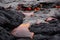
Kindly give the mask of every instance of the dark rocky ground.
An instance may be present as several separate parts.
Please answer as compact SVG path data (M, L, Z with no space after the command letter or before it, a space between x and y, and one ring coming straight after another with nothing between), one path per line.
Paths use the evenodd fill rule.
M11 30L13 29L19 25L17 24L21 24L23 21L24 15L22 14L15 14L18 12L8 11L10 10L5 10L5 9L0 7L0 40L60 40L60 19L56 20L52 20L48 22L50 23L43 23L31 25L32 26L28 29L32 32L34 32L34 36L33 39L27 38L29 37L23 38L19 38L15 37L11 34L10 33ZM58 16L57 18L59 18ZM20 17L20 15L21 15L21 16ZM10 21L10 19L11 19L11 20ZM22 21L19 21L20 20ZM13 22L12 23L12 21L13 21ZM12 28L12 29L11 29L11 28Z
M33 40L59 40L60 38L60 22L57 20L52 20L54 21L50 21L49 24L43 23L36 25L38 24L33 25L29 28L31 32L34 32L35 34Z

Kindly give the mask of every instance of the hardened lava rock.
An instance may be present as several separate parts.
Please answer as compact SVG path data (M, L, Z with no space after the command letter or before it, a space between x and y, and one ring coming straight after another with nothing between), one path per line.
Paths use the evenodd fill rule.
M14 28L21 24L23 21L24 15L21 13L19 13L15 11L5 9L2 7L0 7L0 27L1 25L4 29L5 28L10 31Z
M35 33L33 40L59 40L60 36L59 37L60 33L60 25L59 27L60 23L58 20L52 20L50 21L48 22L50 23L44 23L36 24L32 25L29 29L30 29L30 31Z
M7 31L2 27L0 25L0 40L15 40L15 37L13 36Z
M39 33L43 33L50 34L56 32L58 32L60 27L60 26L56 25L59 24L58 20L56 21L48 23L50 24L46 23L42 23L33 25L29 28L31 32L34 32L38 34ZM54 22L55 22L55 23L54 24Z
M39 34L38 34L36 35L35 35L33 40L59 40L60 38L60 34L58 34L51 36Z
M16 40L32 40L32 39L27 37L23 37L18 39Z
M10 33L13 29L17 27L21 24L23 23L23 18L25 17L23 13L22 15L21 11L20 13L15 11L4 9L6 8L0 7L0 40L16 40L14 36L13 37L11 33Z

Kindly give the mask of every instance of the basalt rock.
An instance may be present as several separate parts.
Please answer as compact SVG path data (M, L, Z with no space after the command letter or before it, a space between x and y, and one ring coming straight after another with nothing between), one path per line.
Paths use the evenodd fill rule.
M23 22L24 15L21 13L15 12L17 11L7 10L2 7L0 7L0 26L1 26L7 30L11 30L19 25Z

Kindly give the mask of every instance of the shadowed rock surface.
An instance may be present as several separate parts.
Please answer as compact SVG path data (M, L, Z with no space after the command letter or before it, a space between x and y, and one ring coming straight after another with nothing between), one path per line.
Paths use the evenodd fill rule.
M31 32L34 32L35 34L33 40L59 40L60 38L59 34L60 36L60 25L59 27L60 23L58 20L52 20L48 22L50 23L48 24L46 23L42 23L33 25L29 28Z
M59 9L55 10L55 9L50 9L50 11L49 10L40 11L35 13L36 13L34 17L28 18L23 21L23 19L25 16L24 14L22 14L22 12L18 12L14 10L8 10L3 8L3 7L9 7L11 5L12 9L16 9L17 5L19 4L19 2L16 2L17 0L4 0L4 1L0 0L0 6L2 6L2 7L0 7L0 30L1 32L0 32L0 40L60 40L60 14L59 13L60 13L60 10ZM30 22L32 24L28 31L28 28L24 30L24 29L22 28L23 29L22 31L23 31L23 34L25 35L24 33L27 33L26 36L27 36L27 34L30 34L26 32L29 32L30 29L30 32L34 32L34 36L33 39L28 38L27 37L25 38L25 37L23 37L22 38L20 36L23 36L21 35L22 33L21 31L17 31L18 34L21 32L21 34L20 35L16 35L20 37L15 37L11 34L10 33L14 28L18 27L19 28L18 26L23 23L25 21L25 22ZM49 21L49 23L43 23L43 22L45 22L45 20L48 17L52 16L58 19L58 20L51 20L51 21ZM35 3L35 2L29 2L34 0L30 0L28 3L28 0L20 0L20 1L26 1L25 3L24 2L21 2L21 4L25 4L26 7L26 4L30 4L30 3L34 5L35 4L39 3L39 2L37 2ZM46 0L45 1L44 0L40 2L57 2L57 1L60 1L60 0L57 0L57 1L56 0ZM35 24L36 23L36 21L38 21L38 22L42 22L42 23L39 24ZM46 13L50 13L47 15ZM45 13L44 15L43 13ZM37 20L38 18L39 20ZM25 20L27 20L27 21L25 21ZM51 13L53 13L51 14ZM42 20L44 20L42 21ZM36 1L36 0L35 0ZM28 5L27 5L28 6ZM49 8L49 7L48 7ZM31 20L30 20L31 19ZM21 27L20 28L21 28ZM21 29L20 30L21 30ZM30 36L30 35L29 36Z
M20 25L23 21L24 15L21 13L19 13L15 11L7 10L2 7L0 7L0 40L16 40L14 36L10 33L14 28L18 27L18 25Z

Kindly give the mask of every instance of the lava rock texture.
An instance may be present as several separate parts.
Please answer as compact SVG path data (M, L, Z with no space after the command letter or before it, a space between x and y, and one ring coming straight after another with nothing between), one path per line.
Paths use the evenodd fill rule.
M7 10L2 7L0 7L0 26L1 26L7 30L11 31L11 30L19 25L23 22L24 15L21 13L15 12L17 11Z
M60 28L59 24L60 26L60 21L58 20L53 20L49 21L49 23L44 23L36 24L32 25L29 29L30 29L30 31L35 33L33 40L59 40L60 38Z
M0 40L16 40L14 36L10 33L14 28L18 27L18 25L20 25L23 21L24 15L21 13L19 13L15 11L7 10L2 7L0 7Z

